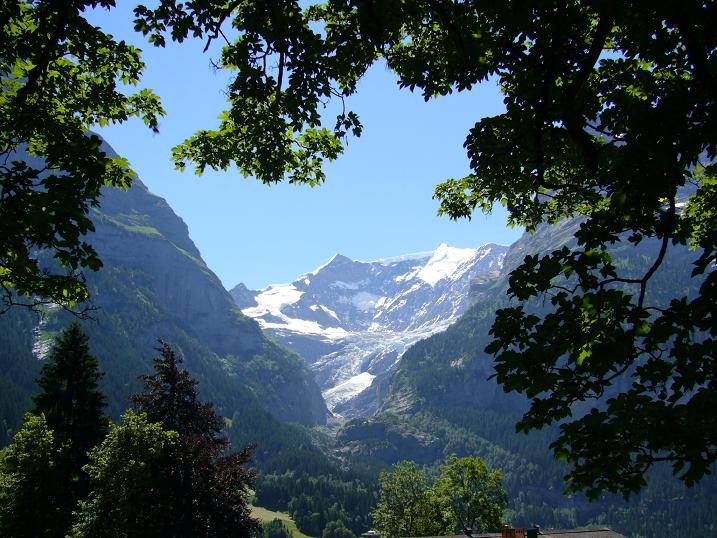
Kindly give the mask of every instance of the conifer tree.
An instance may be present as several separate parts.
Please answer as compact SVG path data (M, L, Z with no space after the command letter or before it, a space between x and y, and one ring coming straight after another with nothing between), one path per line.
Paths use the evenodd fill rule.
M154 360L155 374L143 376L145 392L133 396L132 400L138 412L146 414L150 422L158 422L166 429L179 433L170 467L165 474L172 492L174 518L165 536L182 537L218 538L228 536L251 536L259 527L258 521L252 518L247 503L247 493L255 478L254 472L243 466L249 461L253 448L249 447L227 456L221 456L228 446L228 439L220 433L224 424L222 417L216 413L211 403L203 403L198 398L196 381L192 379L187 371L179 368L182 360L166 342L160 342L160 356Z
M58 480L65 493L57 499L58 506L52 507L68 522L73 511L77 509L78 501L89 494L89 480L82 468L89 460L89 452L104 439L107 433L109 422L104 413L105 397L97 385L103 374L99 371L97 359L89 352L88 338L77 323L73 323L57 337L37 382L42 391L33 398L35 405L34 414L43 415L57 447L62 447L53 465L57 468L47 480Z
M77 323L72 323L62 334L57 337L49 355L48 361L43 367L37 383L42 391L33 398L35 405L34 414L43 414L58 443L67 445L66 469L73 483L87 484L81 467L87 463L90 450L101 442L107 434L109 422L103 411L106 405L105 396L97 385L104 374L99 371L97 359L90 354L88 338Z

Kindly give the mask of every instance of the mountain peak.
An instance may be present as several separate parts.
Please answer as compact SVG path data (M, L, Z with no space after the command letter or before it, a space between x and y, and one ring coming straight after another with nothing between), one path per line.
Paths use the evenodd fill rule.
M354 261L339 253L312 272L306 273L290 284L270 286L250 298L256 306L241 309L279 340L303 355L309 362L330 406L344 401L362 390L372 379L392 366L408 346L419 340L444 329L467 309L471 301L472 278L497 271L500 267L507 248L494 245L475 248L458 248L442 243L433 251L371 261Z
M255 298L258 292L248 289L246 285L242 283L240 283L230 290L231 295L238 306L243 309L255 306L257 305Z
M353 262L353 260L342 254L338 253L337 253L329 260L328 264L336 264L340 263Z
M336 253L325 263L321 265L309 273L308 274L312 275L316 275L320 272L326 268L330 266L338 266L343 265L347 263L353 263L353 260L339 253Z

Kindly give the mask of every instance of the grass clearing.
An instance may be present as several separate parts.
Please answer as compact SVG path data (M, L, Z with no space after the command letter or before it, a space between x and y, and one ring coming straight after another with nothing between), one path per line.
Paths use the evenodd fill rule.
M282 521L289 530L293 538L312 538L299 531L289 514L285 512L275 512L262 507L253 506L250 506L252 515L258 519L263 523L272 521L274 519L278 519Z

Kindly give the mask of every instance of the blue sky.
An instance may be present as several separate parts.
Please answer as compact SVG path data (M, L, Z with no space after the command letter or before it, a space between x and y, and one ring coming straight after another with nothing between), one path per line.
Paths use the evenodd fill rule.
M160 123L160 134L153 134L139 120L98 130L118 153L129 159L135 171L151 191L165 198L185 223L208 265L229 289L241 281L254 290L272 283L288 282L320 265L337 252L361 261L435 249L441 242L460 247L474 247L490 242L508 244L518 238L522 230L507 227L502 207L489 216L475 214L472 220L455 222L436 215L438 203L431 198L436 184L447 178L465 176L470 169L462 144L469 129L479 118L500 113L504 108L496 83L488 82L467 93L456 94L426 103L421 96L398 88L395 76L382 65L375 66L361 82L358 94L347 101L348 107L358 113L365 128L362 137L351 140L343 156L326 167L327 183L315 188L283 184L268 187L235 171L206 173L202 176L176 171L170 160L171 148L200 128L213 128L226 104L222 93L230 74L214 72L209 62L218 52L201 53L204 43L194 41L157 50L132 31L131 2L122 2L119 9L94 13L90 19L117 37L142 48L147 66L142 85L158 93L168 114Z

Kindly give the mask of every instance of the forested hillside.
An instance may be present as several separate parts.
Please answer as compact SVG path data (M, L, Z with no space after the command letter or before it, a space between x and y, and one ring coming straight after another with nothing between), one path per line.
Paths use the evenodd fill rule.
M376 500L375 472L348 471L314 445L326 446L332 442L306 427L325 423L327 413L319 390L302 358L263 335L256 322L241 313L188 236L188 230L163 199L152 195L138 179L129 191L105 190L101 206L91 211L96 231L90 238L105 264L99 272L85 275L93 298L89 318L81 323L88 336L91 349L105 374L100 384L107 396L108 410L116 421L129 404L128 396L141 390L140 375L150 373L159 338L171 343L184 358L186 367L198 381L202 397L213 402L227 422L227 431L234 447L257 445L252 465L260 470L257 486L257 503L290 512L301 529L312 535L320 535L326 523L339 521L357 534L370 526L369 512ZM23 413L32 407L31 397L39 391L35 382L53 338L76 317L56 307L44 308L42 315L16 306L0 316L0 444L7 445L22 422Z
M539 524L543 526L568 527L590 524L606 524L630 536L686 536L714 532L714 518L710 507L717 503L717 481L711 476L693 488L688 488L673 478L668 465L650 471L647 489L626 503L619 496L605 495L592 503L580 494L562 495L566 485L561 477L569 470L565 462L557 461L548 446L557 436L557 425L527 434L515 433L515 425L529 405L525 396L505 393L492 377L494 373L492 357L483 351L491 340L490 331L497 309L508 305L506 293L508 273L528 254L548 252L572 241L580 221L564 221L558 225L541 227L534 235L527 234L510 248L502 275L493 281L480 283L480 299L459 321L444 332L418 343L408 350L392 375L376 380L363 397L378 399L379 411L376 416L349 422L338 435L348 453L391 463L409 458L430 467L449 454L480 456L490 465L504 470L511 501L511 522L520 525ZM690 283L689 266L695 254L683 247L671 248L651 287L652 301L659 304L676 293L695 293L697 284ZM651 261L655 244L648 244L612 252L623 269L639 272ZM589 400L576 406L574 411L578 416L589 410L592 404ZM545 302L535 301L528 307L537 313L545 308ZM609 441L596 439L596 443Z
M104 189L100 207L92 208L92 219L96 229L89 239L105 263L100 271L85 273L92 296L88 319L81 324L105 374L101 385L108 397L110 413L116 418L127 406L127 397L141 387L136 377L149 371L159 338L173 344L185 358L187 367L200 382L202 394L214 401L221 413L229 417L248 406L256 406L283 420L311 425L325 423L326 411L320 392L304 362L299 356L265 337L255 322L241 313L214 273L207 267L189 236L187 227L163 199L151 194L137 178L130 190ZM0 416L0 441L6 443L27 409L41 361L52 337L74 319L73 315L57 307L45 307L41 315L16 306L0 316Z

